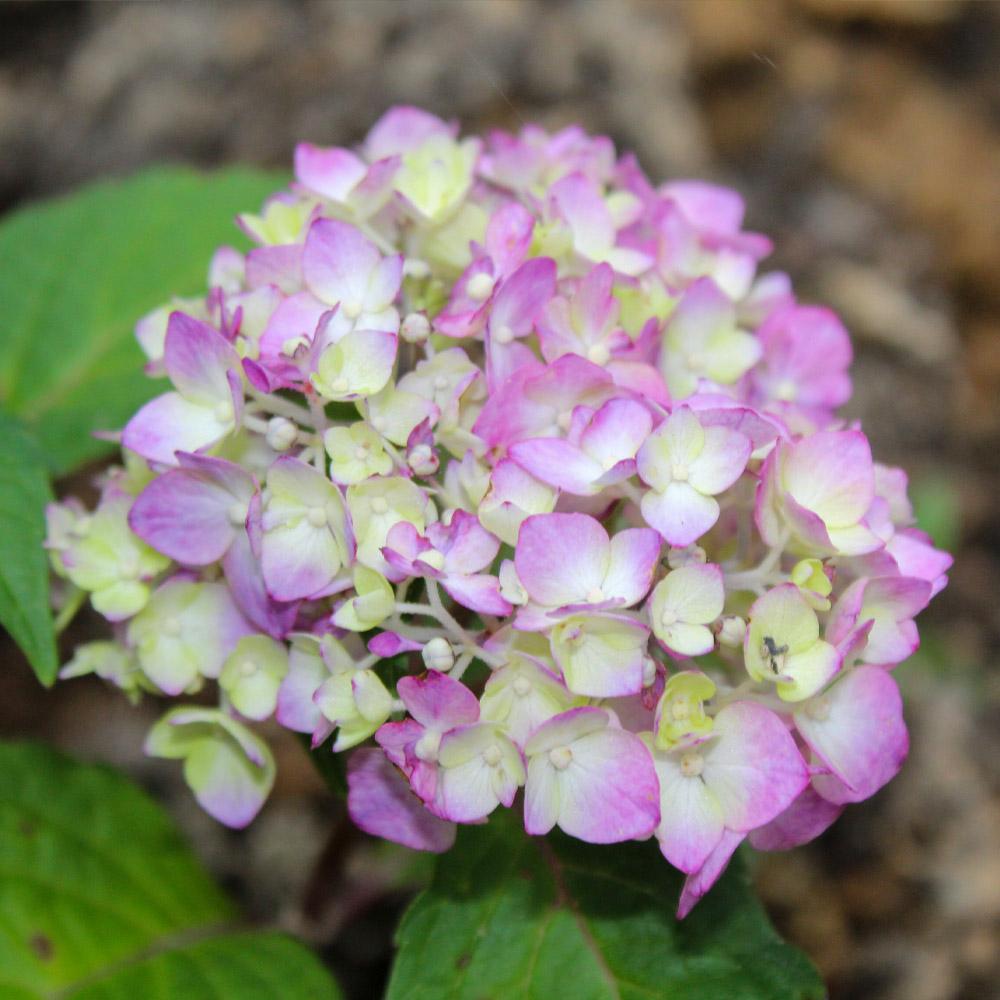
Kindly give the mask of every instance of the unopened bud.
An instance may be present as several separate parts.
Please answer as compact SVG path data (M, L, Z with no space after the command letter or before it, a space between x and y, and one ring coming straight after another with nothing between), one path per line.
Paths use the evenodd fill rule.
M403 319L400 329L400 334L403 340L410 344L420 345L426 342L430 333L430 322L423 313L411 312Z
M454 651L450 643L444 637L438 636L429 640L423 647L421 655L425 665L428 669L445 672L451 669L455 661Z
M298 433L298 429L294 422L284 417L273 416L268 423L265 437L268 445L276 452L285 452L295 443Z
M646 656L643 661L643 687L648 688L655 682L657 673L657 666L656 662L652 657Z
M707 556L704 549L696 545L690 545L683 548L676 548L672 547L668 549L667 559L670 569L676 569L691 565L704 565L707 561Z
M730 615L722 618L718 638L720 644L732 648L737 648L742 645L746 631L746 622L741 616Z
M418 476L428 476L436 472L439 466L439 458L429 444L418 444L408 452L407 462L411 470Z

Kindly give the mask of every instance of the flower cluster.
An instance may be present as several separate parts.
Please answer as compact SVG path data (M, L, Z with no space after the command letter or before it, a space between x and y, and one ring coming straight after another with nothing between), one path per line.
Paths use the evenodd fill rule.
M62 676L96 672L132 695L216 693L168 712L148 736L148 753L180 759L198 801L221 822L241 827L255 816L274 781L274 756L250 724L272 718L330 753L348 751L349 812L363 829L420 849L447 850L458 823L480 823L501 805L521 809L529 835L554 828L595 844L656 837L665 859L687 874L682 916L716 879L741 840L769 851L806 842L896 774L908 748L894 668L918 646L914 617L944 585L951 560L914 527L903 471L875 463L862 430L834 414L850 395L850 338L830 310L798 304L783 273L757 274L769 240L742 230L743 203L733 191L693 180L653 186L633 158L577 128L461 139L452 124L405 106L383 116L358 149L297 147L294 183L238 222L256 246L246 254L222 247L211 260L207 297L173 300L137 325L150 372L171 386L137 412L121 433L125 464L105 475L94 512L71 500L50 507L48 545L55 570L113 624L115 640L82 646Z

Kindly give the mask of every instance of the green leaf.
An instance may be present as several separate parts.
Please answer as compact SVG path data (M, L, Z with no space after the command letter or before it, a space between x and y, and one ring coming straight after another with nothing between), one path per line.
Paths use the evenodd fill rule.
M558 834L545 839L529 838L513 822L497 817L486 826L461 828L455 849L439 859L433 885L414 901L397 932L398 953L389 986L388 1000L502 1000L509 997L543 1000L564 995L579 1000L816 1000L825 996L824 986L806 957L779 939L750 887L738 857L727 873L684 922L673 918L682 879L663 859L653 842L594 847Z
M0 743L0 996L21 1000L157 1000L216 1000L221 996L252 1000L279 1000L286 997L331 1000L339 995L334 982L306 948L279 933L234 931L234 910L190 852L160 808L119 774L103 767L77 763L41 745Z
M114 449L112 445L90 437L94 430L118 430L141 404L164 388L141 373L145 359L132 334L138 318L175 296L205 294L207 265L217 244L247 245L232 219L240 211L256 211L264 197L284 184L281 176L244 168L208 174L177 168L158 168L126 180L97 184L72 195L19 210L0 222L0 298L4 311L0 345L0 403L34 427L53 470L60 474Z
M46 534L44 506L51 498L44 459L38 445L17 421L0 411L0 525L0 621L24 652L40 680L47 685L54 681L58 665L54 628L49 608L49 573L47 556L42 546Z

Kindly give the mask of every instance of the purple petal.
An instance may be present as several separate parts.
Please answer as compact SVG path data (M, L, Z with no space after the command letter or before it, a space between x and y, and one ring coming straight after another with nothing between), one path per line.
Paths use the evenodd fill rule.
M129 525L134 533L152 547L177 561L191 565L208 565L222 558L238 532L243 532L250 497L254 490L254 479L238 465L224 460L202 456L181 454L177 457L185 467L169 471L150 482L134 502L129 514Z
M356 825L369 834L396 842L413 849L441 853L448 850L455 841L456 826L433 815L410 788L401 772L377 749L359 749L351 755L347 770L349 814Z
M749 833L749 841L755 849L763 851L783 851L802 845L814 839L827 829L841 814L844 807L830 802L820 796L811 786L807 786L789 807L767 824Z
M240 530L236 535L223 560L223 569L233 597L243 614L262 631L276 639L282 638L294 627L299 607L298 602L283 602L274 600L267 592L259 559L254 554L248 533Z

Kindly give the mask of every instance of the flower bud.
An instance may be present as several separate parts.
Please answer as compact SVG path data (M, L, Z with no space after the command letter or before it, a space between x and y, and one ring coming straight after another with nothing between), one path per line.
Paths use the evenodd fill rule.
M690 545L683 548L672 547L668 549L667 559L670 569L676 569L691 565L705 564L707 560L707 555L704 549L696 545Z
M731 648L738 648L742 645L746 630L746 622L742 617L734 615L728 615L721 618L718 636L718 640L721 645Z
M409 451L407 458L407 464L414 473L419 476L428 476L436 472L439 466L439 458L430 445L421 443Z
M276 452L283 452L292 447L297 437L298 429L294 422L285 417L273 416L267 424L266 439L269 446Z
M400 329L400 334L403 340L410 344L420 345L426 342L430 333L430 322L423 313L411 312L403 319Z
M451 669L455 661L454 651L450 643L443 636L437 636L428 641L423 647L421 655L425 665L428 669L445 672Z

